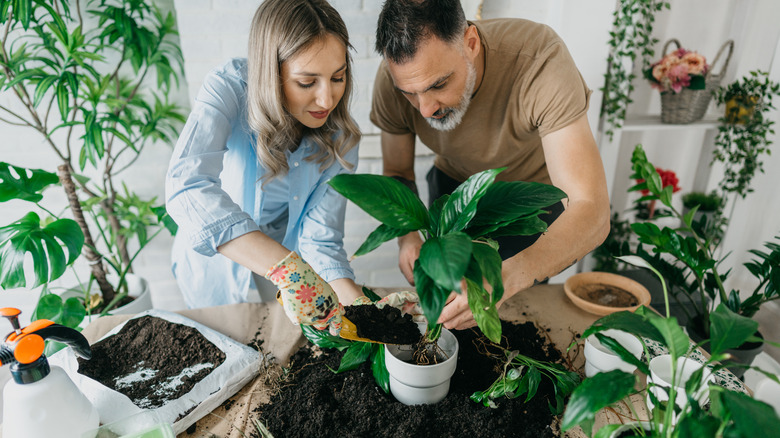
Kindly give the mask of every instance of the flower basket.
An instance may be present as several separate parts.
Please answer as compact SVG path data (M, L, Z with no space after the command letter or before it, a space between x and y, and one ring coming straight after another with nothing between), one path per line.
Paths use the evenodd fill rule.
M726 70L733 51L734 44L733 40L728 40L719 50L715 59L705 75L705 89L697 89L683 88L679 93L667 92L661 92L661 122L671 124L685 124L697 121L703 117L712 98L714 91L718 88ZM729 49L722 67L717 74L713 73L715 66L726 48ZM664 46L663 53L665 57L669 44L674 43L679 50L681 46L678 40L670 39Z

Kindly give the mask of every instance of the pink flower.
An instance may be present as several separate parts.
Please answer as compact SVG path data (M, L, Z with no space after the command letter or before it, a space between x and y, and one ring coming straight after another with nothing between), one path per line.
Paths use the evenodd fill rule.
M302 285L300 289L296 291L298 300L302 302L302 303L311 302L315 294L315 287L311 286Z
M273 268L269 275L271 281L275 283L280 281L284 279L284 277L287 273L287 271L286 266L278 266Z
M688 52L680 59L687 64L689 74L695 75L696 74L702 74L706 73L706 69L707 67L705 59L703 56L695 52Z

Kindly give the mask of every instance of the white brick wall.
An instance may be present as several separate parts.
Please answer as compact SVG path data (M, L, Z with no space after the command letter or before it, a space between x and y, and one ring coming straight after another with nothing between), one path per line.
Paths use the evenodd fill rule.
M246 56L248 31L258 0L157 0L162 9L175 10L179 26L180 39L185 62L185 80L179 101L186 105L193 100L207 72L231 57ZM381 0L334 0L330 1L342 15L348 28L353 46L354 74L357 87L351 105L352 113L364 133L364 140L361 145L359 172L381 173L381 157L377 129L369 121L370 100L374 77L380 59L373 51L375 27L381 5ZM170 270L170 237L159 237L141 253L136 263L136 271L150 280L155 307L175 310L184 306ZM42 146L40 138L29 130L3 125L2 159L19 165L54 169L56 162ZM406 281L397 269L397 243L388 242L370 254L354 260L353 264L359 282L379 286L405 286ZM163 198L163 181L171 149L170 145L159 145L149 149L125 177L128 185L144 196ZM352 254L378 223L353 205L349 205L347 210L346 233L346 250ZM590 64L580 67L592 88L599 88L604 55L590 57L580 56ZM522 3L504 2L483 10L483 18L502 16L518 16L525 11ZM426 194L425 174L432 163L430 151L418 145L418 158L415 169L421 193ZM19 204L0 204L0 223L5 224L18 218ZM469 19L476 11L478 0L462 0ZM596 10L611 11L612 0L598 0ZM62 205L60 195L51 193L51 205ZM594 95L593 114L600 99ZM70 276L62 280L66 284L76 280ZM598 19L608 24L609 16L602 20L604 13ZM582 20L582 26L590 26L587 20ZM533 10L553 10L538 7Z

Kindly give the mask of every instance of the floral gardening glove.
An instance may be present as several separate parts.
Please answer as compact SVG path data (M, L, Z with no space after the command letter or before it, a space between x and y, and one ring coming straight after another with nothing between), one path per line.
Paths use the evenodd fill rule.
M320 330L328 328L331 334L337 336L341 329L341 320L344 310L331 286L327 283L295 252L291 252L288 256L269 269L264 276L279 288L279 292L285 313L292 322L298 324L311 325Z
M387 305L397 308L404 314L410 314L414 322L426 322L422 309L419 304L419 298L414 292L405 291L392 293L374 303L366 296L359 297L353 301L352 306L357 305L374 304L380 309Z

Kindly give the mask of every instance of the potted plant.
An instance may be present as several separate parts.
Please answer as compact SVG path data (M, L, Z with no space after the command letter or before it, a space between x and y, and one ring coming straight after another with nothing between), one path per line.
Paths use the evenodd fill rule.
M711 356L701 362L694 359L693 352L697 346L692 344L675 317L669 317L668 296L665 317L642 306L634 313L624 311L611 314L599 319L582 334L584 338L594 335L608 348L626 362L634 365L649 378L647 386L637 391L637 376L620 370L598 373L587 379L574 390L563 417L562 430L566 431L580 424L589 437L594 425L596 413L632 395L639 395L638 400L647 407L648 421L633 421L628 424L610 424L602 427L596 434L600 437L636 436L662 437L685 436L772 436L780 425L780 420L772 407L740 391L711 384L710 375L723 368L722 363L730 357L726 351L751 339L758 325L755 321L732 312L726 305L721 304L711 313L708 343L711 347ZM641 361L614 339L602 334L607 329L617 329L636 335L643 342L646 359ZM664 277L641 257L627 256L622 260L649 269L657 275L666 291ZM661 354L650 360L648 341L655 341L667 350L669 354ZM639 416L632 405L626 415L635 419Z
M443 327L436 323L451 291L461 293L461 283L465 283L470 308L481 331L492 341L498 343L501 337L501 327L496 305L503 295L502 264L494 237L509 233L517 235L530 235L545 231L547 226L538 216L547 207L566 197L562 191L552 186L540 183L495 181L496 177L504 168L486 170L471 176L450 195L446 195L434 201L429 210L410 189L393 178L377 175L360 174L335 176L328 182L335 190L356 204L381 223L357 250L355 256L366 254L387 241L412 232L421 232L424 242L414 268L415 283L421 306L428 322L425 337L419 349L433 349Z
M716 101L726 107L725 114L719 120L718 133L715 139L715 149L713 153L713 162L721 162L724 167L724 177L720 184L720 191L724 194L732 193L744 198L754 190L749 186L757 171L763 172L761 156L770 153L769 147L772 143L768 136L773 133L772 126L775 122L766 116L774 108L772 100L774 96L780 95L780 85L769 79L767 72L753 71L748 75L724 87L719 88L715 94Z
M167 95L178 82L182 64L181 52L174 39L176 31L173 14L164 15L151 1L118 1L93 0L78 2L20 0L1 3L0 17L0 92L5 103L0 107L0 122L27 127L41 135L41 153L49 153L59 163L55 170L27 169L0 162L0 202L18 200L30 202L34 208L12 223L0 228L0 288L42 288L34 318L46 318L74 328L88 311L105 313L124 301L128 294L128 277L133 271L132 263L151 238L166 228L175 233L175 225L155 199L140 199L120 178L120 174L134 164L143 150L157 141L172 142L184 117L181 107L168 101ZM90 266L89 280L82 286L78 297L64 298L50 292L50 287L80 255ZM40 203L44 189L58 185L64 190L68 204L51 207ZM93 283L99 288L99 296L89 294ZM28 253L33 264L24 265Z
M643 182L632 187L631 191L647 190L647 194L639 200L657 200L667 207L681 222L680 228L674 229L668 227L660 228L650 221L634 223L631 227L641 243L652 248L652 255L642 249L636 253L659 270L679 299L694 304L689 309L693 312L686 325L692 337L699 335L703 339L710 338L710 316L718 301L734 313L748 318L754 316L762 304L780 298L776 279L780 272L780 244L773 242L764 243L768 252L757 250L749 251L758 258L744 265L756 279L756 286L747 294L742 295L736 290L727 290L724 284L731 270L724 270L723 259L715 256L716 242L712 236L706 236L692 220L698 208L694 208L686 214L679 212L671 203L671 187L662 187L660 179L653 166L648 161L640 144L634 151L632 158L633 178L643 179ZM744 369L739 366L732 370L740 377ZM741 358L742 364L749 364L752 358Z

